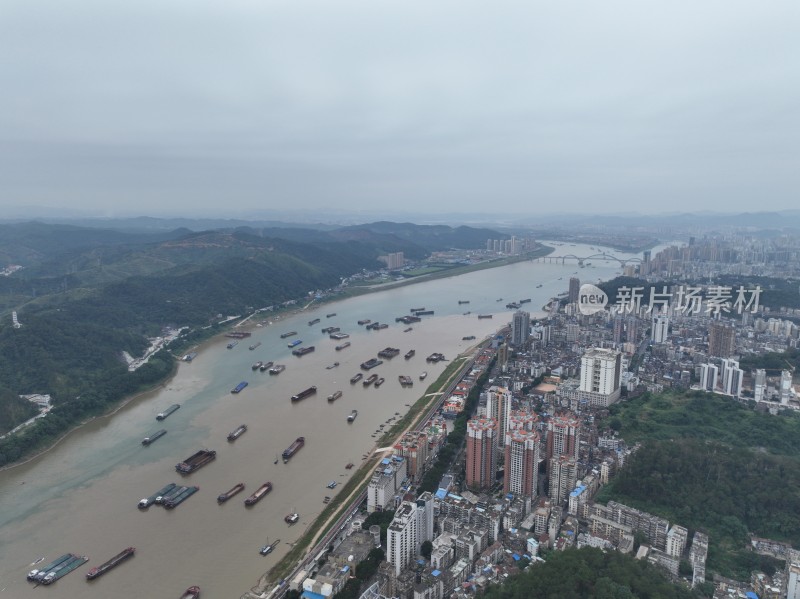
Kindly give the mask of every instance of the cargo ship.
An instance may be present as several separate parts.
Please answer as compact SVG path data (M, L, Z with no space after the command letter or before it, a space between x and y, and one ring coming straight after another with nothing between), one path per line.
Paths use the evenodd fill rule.
M301 344L302 342L302 340L298 340L295 340L287 344L288 349L289 348L293 348Z
M397 322L401 322L405 324L411 324L421 322L421 318L416 316L408 315L404 315L406 316L399 317L394 320Z
M400 353L400 349L391 347L387 347L377 353L379 357L384 358L390 359L394 357Z
M242 381L235 387L231 390L232 395L233 394L237 394L241 391L246 387L248 386L248 382L246 381Z
M361 369L367 371L380 365L384 362L381 360L376 358L372 358L365 362L360 365Z
M231 349L238 345L238 341L233 341L229 343L228 343L226 347L230 350Z
M190 497L200 489L196 486L192 486L187 488L181 493L164 502L164 507L167 509L173 509L182 503Z
M244 506L252 506L258 502L272 490L272 482L265 482L252 494L244 501Z
M175 483L170 483L150 496L146 498L141 499L138 504L138 509L146 509L155 503L157 498L161 497L168 493L172 490L177 486Z
M102 564L89 570L86 575L87 579L92 580L104 574L118 565L127 559L133 556L135 552L135 547L129 547Z
M161 421L165 419L180 408L180 404L173 404L165 410L161 412L156 416L156 420Z
M190 362L199 354L196 352L192 352L183 356L182 360L186 362Z
M527 298L525 299L519 300L518 304L522 304L531 302L531 298Z
M492 319L493 314L479 314L478 317L478 319Z
M327 399L329 403L330 402L333 402L342 397L343 393L341 390L338 390L333 393L329 395Z
M176 486L171 489L164 494L156 497L155 502L156 505L164 505L168 501L177 496L186 490L189 486Z
M315 346L308 346L304 347L301 347L292 351L292 354L298 357L302 356L315 351Z
M249 350L253 351L262 345L262 342L259 341L249 346Z
M337 486L337 482L334 480L332 480L325 486L329 489L333 489Z
M269 374L272 375L277 375L284 371L286 367L284 366L286 365L278 364L273 366L273 367L269 369Z
M415 312L416 317L417 316L430 315L434 315L434 311L432 310L421 310L423 311L419 311Z
M267 362L263 362L259 369L262 373L270 369L274 365L274 361L269 361Z
M292 513L287 515L284 519L287 524L292 525L299 521L299 514L297 513Z
M458 300L458 304L460 305L464 304L468 304L471 302L468 300Z
M295 331L289 331L291 332L287 332L280 335L280 338L283 339L296 335L298 333Z
M347 418L348 423L349 422L353 422L356 418L358 415L358 411L354 409Z
M320 322L320 321L319 317L308 322L308 326L312 326Z
M362 383L364 387L366 387L377 381L379 377L378 376L377 374L372 374L366 379Z
M410 349L404 356L405 359L407 360L411 358L415 355L415 351L414 349Z
M336 313L330 313L326 315L326 318L330 318L336 316Z
M357 323L359 325L364 325L369 324L371 323L371 319L361 319L363 320L358 320Z
M351 341L350 343L349 341L342 344L335 346L336 351L340 351L347 348L351 346Z
M328 336L330 337L329 338L333 340L340 340L344 339L349 338L349 334L340 332L334 332Z
M282 456L284 463L288 462L304 445L305 441L305 437L298 437L282 454Z
M326 369L330 370L335 368L339 366L341 364L337 361L332 364L327 366Z
M419 375L419 377L420 381L424 381L428 374L427 371L425 371Z
M161 429L152 434L145 437L141 442L143 446L148 446L155 441L167 433L167 429Z
M245 489L245 483L241 482L235 485L230 489L226 492L221 494L217 496L217 502L220 504L224 503L231 498Z
M251 332L239 331L232 331L234 332L229 332L225 334L226 337L236 339L242 339L250 337L252 334Z
M292 402L297 402L302 400L312 395L316 394L317 390L316 386L312 386L292 396L291 399Z
M68 560L74 557L71 553L67 553L40 568L31 570L27 575L27 581L40 581L50 571L56 568Z
M473 335L469 335L471 336L466 336L462 337L462 340L467 341L471 340L475 340L477 338Z
M402 387L408 387L413 386L413 381L411 377L409 376L403 375L399 375L398 379Z
M175 464L176 471L182 474L189 474L193 472L212 461L216 458L216 451L206 449L202 449L194 454L181 463Z
M433 353L426 358L426 362L433 363L437 363L441 361L445 360L445 356L443 354L439 353Z
M256 361L251 367L252 370L255 371L259 369L263 364L263 362L261 361Z
M363 376L363 374L359 372L360 373L356 373L350 380L350 383L353 384L357 383Z
M188 588L184 592L180 599L199 599L200 595L200 586L192 586Z
M50 570L39 582L38 578L37 581L44 585L49 585L55 582L61 578L79 567L89 561L87 557L72 555L71 558L62 563L55 568Z
M377 388L381 386L385 381L385 378L383 377L379 377L374 383L374 387Z
M412 308L408 311L413 312L411 313L424 311L427 309L424 307L419 307L417 308Z
M241 425L227 435L227 441L232 442L239 438L243 433L247 431L247 427L245 424L241 424Z

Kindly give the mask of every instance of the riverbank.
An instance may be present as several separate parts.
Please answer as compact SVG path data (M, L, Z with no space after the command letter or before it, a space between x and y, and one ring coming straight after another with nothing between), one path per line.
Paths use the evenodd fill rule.
M343 292L341 297L337 296L336 300L345 297L353 297L367 293L394 289L413 284L462 275L483 270L505 266L516 263L532 260L546 256L553 252L555 248L548 246L543 246L538 249L524 254L497 259L470 265L464 265L411 278L401 281L395 281L368 286L362 286L346 288L350 291Z
M392 451L393 445L407 432L412 430L429 417L432 406L437 402L446 388L453 383L460 374L466 361L472 359L481 348L481 344L476 344L467 352L456 357L410 408L402 418L382 437L377 441L355 473L331 502L308 527L289 552L276 564L260 578L257 584L249 592L242 595L242 599L256 599L276 584L279 580L284 579L309 555L308 550L313 549L322 537L330 531L331 527L353 509L353 502L365 493L373 473L383 455Z

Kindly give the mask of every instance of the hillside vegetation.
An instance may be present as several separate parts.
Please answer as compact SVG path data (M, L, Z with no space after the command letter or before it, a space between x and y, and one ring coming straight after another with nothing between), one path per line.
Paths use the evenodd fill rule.
M615 500L661 516L690 529L706 532L710 538L708 567L722 575L746 579L753 568L772 570L775 566L774 560L759 557L748 550L748 533L800 545L800 457L796 449L800 444L800 419L793 413L775 416L753 410L728 398L700 392L684 394L647 394L614 406L607 424L618 430L629 445L637 442L642 444L618 475L601 492L596 501Z
M240 228L194 232L187 229L142 231L131 229L124 232L59 224L25 223L0 226L0 267L17 264L24 268L0 279L0 407L0 435L31 416L31 407L17 399L20 394L50 393L54 407L51 413L21 434L0 441L0 467L48 443L76 423L108 410L124 397L164 380L174 369L174 358L161 351L145 366L130 374L122 353L140 357L149 344L148 337L159 336L165 327L186 327L191 331L175 351L218 332L219 315L248 314L256 309L308 298L312 292L336 287L343 279L361 271L381 268L378 256L394 250L427 256L427 247L435 247L427 228L408 224L399 227L405 236L363 228L357 233L297 228L285 229ZM443 240L436 249L444 249L488 232L435 227ZM16 310L22 328L12 328L10 310ZM414 243L413 230L419 231L425 246Z

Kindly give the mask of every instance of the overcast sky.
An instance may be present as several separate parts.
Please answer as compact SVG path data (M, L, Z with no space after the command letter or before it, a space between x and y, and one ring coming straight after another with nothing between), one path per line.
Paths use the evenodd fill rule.
M0 208L8 213L26 206L43 206L109 215L211 215L275 209L371 211L381 207L411 211L512 213L719 210L739 211L800 208L800 8L799 0L540 1L350 0L1 0L0 5Z

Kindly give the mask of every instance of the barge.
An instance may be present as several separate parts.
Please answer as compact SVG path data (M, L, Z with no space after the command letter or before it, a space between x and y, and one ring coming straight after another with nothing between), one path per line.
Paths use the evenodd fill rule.
M143 446L148 446L155 441L167 433L167 429L161 429L145 437L141 442Z
M217 500L218 503L221 504L232 498L232 497L241 492L245 489L245 483L241 482L235 485L230 489L224 493L218 495Z
M204 449L197 452L182 462L178 463L175 467L177 472L181 474L189 474L193 472L212 461L216 458L216 451L212 450Z
M102 564L89 570L86 575L87 580L92 580L104 574L135 554L135 547L129 547Z
M272 490L272 483L268 481L263 484L253 493L249 497L244 500L244 505L248 507L254 505L258 502Z

